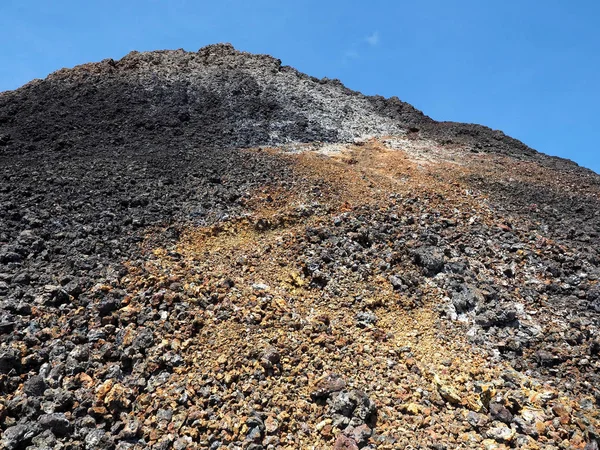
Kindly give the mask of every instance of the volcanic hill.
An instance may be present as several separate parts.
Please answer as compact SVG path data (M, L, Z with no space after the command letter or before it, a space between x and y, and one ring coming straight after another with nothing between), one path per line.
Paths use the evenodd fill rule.
M7 449L451 449L597 449L600 436L600 246L600 176L569 161L546 156L497 131L478 125L434 121L398 98L369 97L345 88L339 81L309 77L269 56L241 53L225 43L190 52L181 50L138 53L60 71L0 96L0 447Z

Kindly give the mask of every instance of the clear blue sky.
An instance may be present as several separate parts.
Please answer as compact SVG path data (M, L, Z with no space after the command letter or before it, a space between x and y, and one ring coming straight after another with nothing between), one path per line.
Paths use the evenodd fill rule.
M0 0L0 91L14 89L34 78L40 78L57 69L110 57L117 59L132 50L145 50L182 48L193 51L210 43L230 42L240 50L271 54L300 70L319 77L339 78L349 87L369 94L394 95L414 105L435 119L480 123L503 131L546 153L566 157L600 173L600 2L596 0L424 0L314 1L220 0L216 1L168 0Z

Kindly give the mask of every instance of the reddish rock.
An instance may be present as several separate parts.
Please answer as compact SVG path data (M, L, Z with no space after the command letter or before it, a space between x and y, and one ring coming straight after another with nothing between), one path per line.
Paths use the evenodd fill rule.
M358 450L358 446L355 440L343 434L339 434L337 438L334 445L334 450Z
M310 396L314 399L326 398L334 392L338 392L344 389L346 385L345 381L338 375L334 374L330 374L320 379L315 383L314 389Z

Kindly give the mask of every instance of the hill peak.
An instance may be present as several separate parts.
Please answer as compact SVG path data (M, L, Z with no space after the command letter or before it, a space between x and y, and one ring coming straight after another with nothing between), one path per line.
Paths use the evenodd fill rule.
M45 140L74 141L95 135L94 141L101 143L109 133L119 141L132 141L128 136L142 128L151 131L163 130L162 135L174 133L200 145L238 147L285 144L292 142L349 142L369 136L381 137L409 133L450 145L464 145L476 152L495 153L536 160L565 169L578 167L569 161L546 157L499 131L478 125L435 121L411 105L395 97L367 96L347 88L338 79L316 78L282 64L281 60L268 55L238 51L228 42L201 47L196 53L183 50L132 51L119 60L108 59L56 71L43 80L35 80L15 91L0 93L0 130L15 143L21 142L26 148L33 141ZM39 126L50 120L49 127Z
M72 68L61 69L49 75L48 79L53 80L70 79L97 75L106 76L131 73L154 75L164 74L173 71L187 73L208 68L213 68L223 70L244 70L279 71L281 67L281 60L265 55L254 54L236 50L230 43L217 43L200 48L197 52L190 52L183 49L170 50L138 51L132 51L119 60L108 58L98 62L81 64Z

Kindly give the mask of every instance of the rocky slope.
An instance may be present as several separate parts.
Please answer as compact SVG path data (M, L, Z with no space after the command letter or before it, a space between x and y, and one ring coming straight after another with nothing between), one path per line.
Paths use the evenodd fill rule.
M242 53L225 44L190 53L175 51L141 53L61 71L0 96L0 445L8 449L120 449L481 448L598 449L600 389L599 280L600 177L570 162L542 155L500 132L476 125L435 122L401 100L362 96L334 80L309 78L271 57Z

